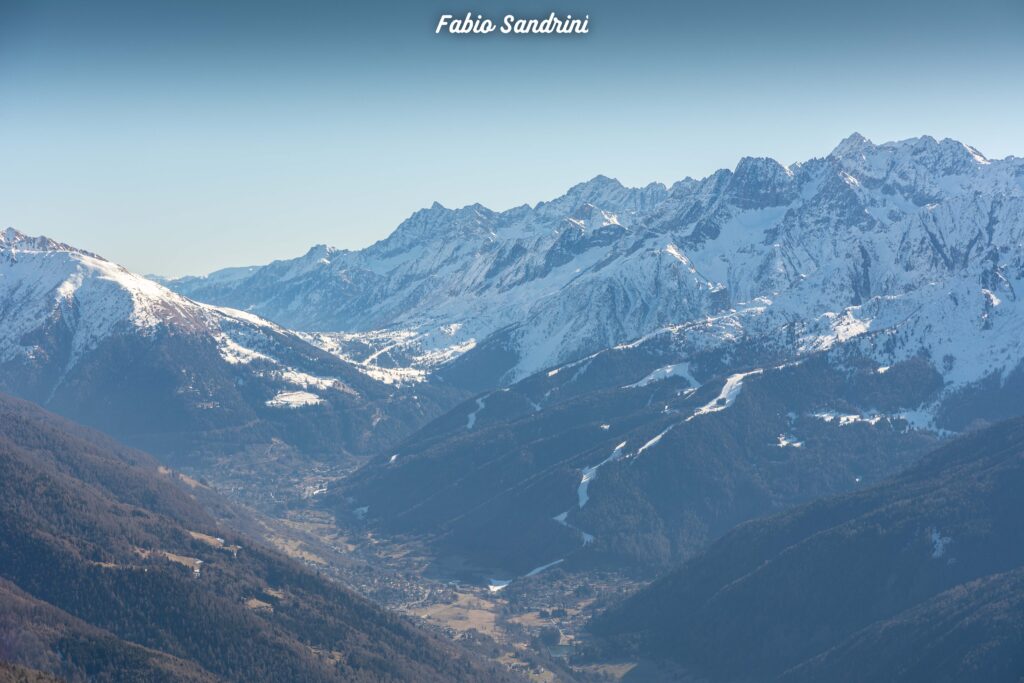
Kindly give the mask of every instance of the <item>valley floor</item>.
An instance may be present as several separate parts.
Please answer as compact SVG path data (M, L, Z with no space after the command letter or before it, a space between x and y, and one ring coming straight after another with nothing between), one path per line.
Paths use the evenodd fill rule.
M207 469L205 476L178 474L199 486L209 486L229 496L252 513L249 520L234 519L232 523L284 553L333 578L379 604L396 611L482 655L539 682L620 681L635 668L637 662L576 662L585 640L584 627L594 614L639 589L646 583L615 572L567 573L556 568L503 585L500 589L488 585L484 575L449 558L439 562L419 542L378 537L365 528L341 528L333 515L316 507L318 493L359 468L362 463L357 457L334 465L323 464L300 472L292 467L286 452L270 448L246 454L257 471L266 471L269 463L279 463L279 476L257 488L226 475L227 467Z

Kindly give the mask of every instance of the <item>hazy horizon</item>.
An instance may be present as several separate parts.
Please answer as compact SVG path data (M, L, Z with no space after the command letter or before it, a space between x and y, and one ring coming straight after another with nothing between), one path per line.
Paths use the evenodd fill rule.
M434 36L437 15L460 9L438 2L399 2L370 6L310 1L298 12L269 3L106 3L30 2L7 4L0 15L0 90L5 96L0 148L8 162L0 172L1 223L83 246L137 271L174 276L263 263L304 253L314 243L357 249L384 237L413 212L437 201L450 208L478 202L496 210L549 199L600 173L631 186L705 176L746 156L770 156L785 164L822 156L855 130L878 143L923 135L961 140L992 158L1024 155L1024 132L1020 125L1023 7L1007 0L989 0L964 7L951 2L863 3L855 9L797 0L767 4L746 0L715 5L641 2L630 7L604 2L477 4L479 13L537 15L553 11L591 15L589 36L512 38Z
M344 245L324 241L305 244L295 244L295 251L277 253L265 261L246 263L229 263L204 271L173 273L167 273L134 269L122 262L117 262L140 274L169 278L189 276L205 276L220 270L236 268L258 267L275 260L285 260L301 256L318 245L357 251L387 237L405 220L418 211L428 208L435 202L449 209L456 209L483 202L474 201L455 205L435 200L434 202L415 208L383 233L362 244ZM580 180L551 195L501 206L491 206L484 204L486 208L500 212L524 205L534 206L539 203L549 201L563 195L574 185L587 182L599 176L606 176L627 187L643 187L650 184L661 184L669 188L674 183L687 178L702 179L722 169L733 170L741 158L737 158L735 163L715 169L706 174L697 175L687 174L668 180L652 180L648 182L627 183L612 175L601 173ZM25 234L33 236L44 236L89 250L89 246L64 239L56 234L31 230L15 225L2 227L11 227ZM785 166L808 161L812 159L825 157L836 146L834 145L824 152L805 159L787 161L774 158ZM874 144L883 144L900 140L878 140L866 135L864 137ZM994 161L1013 156L997 157L987 154L982 150L978 150L987 158ZM101 252L100 256L112 258ZM861 131L853 131L852 135Z

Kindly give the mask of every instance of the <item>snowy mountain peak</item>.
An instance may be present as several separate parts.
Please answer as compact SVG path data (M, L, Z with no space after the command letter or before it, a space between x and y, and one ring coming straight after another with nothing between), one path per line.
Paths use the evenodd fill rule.
M201 306L159 284L129 272L122 267L94 254L42 237L33 237L9 228L0 244L0 362L22 354L33 355L39 330L49 330L69 341L70 363L119 329L129 326L139 329L152 329L162 322L172 322L178 326L195 327Z
M0 234L0 389L57 407L82 418L120 430L161 435L172 426L205 429L215 422L251 425L271 408L272 412L305 411L328 424L347 411L362 411L359 420L375 426L382 416L366 413L368 402L402 396L396 406L405 399L400 386L408 377L399 373L382 373L352 364L310 344L304 337L243 311L199 303L105 259L41 237L32 237L9 228ZM343 440L357 437L346 425ZM410 394L413 404L429 392Z
M17 251L48 252L76 252L98 258L95 254L79 249L44 236L30 236L12 227L7 227L0 234L0 250L11 255Z
M788 168L777 161L769 157L748 157L741 158L734 171L734 175L738 177L750 176L751 177L772 177L779 176L792 177L792 173Z
M625 188L618 180L600 174L588 180L573 186L566 192L566 195L591 197L600 196L606 193L615 191Z
M792 201L795 184L793 171L771 158L744 157L737 165L730 180L729 196L739 207L751 209L782 205Z
M0 237L0 364L19 358L34 359L52 356L55 351L47 345L58 342L68 371L82 357L110 339L119 336L151 336L159 331L193 335L212 335L224 340L223 332L226 325L241 326L267 334L284 334L281 328L250 314L192 301L162 285L92 253L43 237L33 237L8 227Z
M316 263L329 261L336 254L343 250L324 244L317 244L312 247L301 257L303 261Z
M888 175L916 175L933 179L948 176L976 175L981 167L990 165L991 161L971 146L949 138L937 140L929 135L876 145L855 133L842 142L828 157L843 168L875 178L882 178Z
M720 170L704 178L632 188L606 176L596 176L551 200L498 213L477 204L452 210L436 205L413 214L389 237L361 251L324 254L322 263L277 262L232 282L182 281L173 285L193 298L253 311L300 330L350 334L337 342L356 355L353 339L367 347L358 354L394 363L448 361L458 352L482 346L511 359L506 380L646 335L664 326L721 315L732 309L785 310L789 320L843 319L845 309L885 297L896 300L945 282L988 290L999 300L1012 301L1024 260L1024 160L989 161L968 144L926 137L876 144L856 132L838 144L829 156L786 167L771 158L744 157L732 170ZM999 314L989 311L985 324L994 325ZM390 344L387 356L378 353L382 343ZM454 324L457 334L440 333Z
M857 132L854 132L839 143L828 156L831 158L840 159L855 157L862 157L875 149L875 145L868 139L864 136Z
M667 194L667 188L661 183L651 183L641 188L626 187L618 180L602 175L598 175L590 180L571 187L564 195L551 201L538 203L537 209L550 205L561 208L566 207L577 207L587 204L595 205L605 209L621 211L638 209L663 199Z
M13 227L6 227L0 234L0 244L12 244L23 241L28 237Z

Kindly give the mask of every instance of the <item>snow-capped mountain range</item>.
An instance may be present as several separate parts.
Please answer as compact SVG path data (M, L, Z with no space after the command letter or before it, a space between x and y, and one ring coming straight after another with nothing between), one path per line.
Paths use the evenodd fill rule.
M30 237L8 227L0 235L0 387L127 438L140 438L158 453L181 444L181 435L251 426L243 438L269 439L282 436L296 419L312 421L336 437L332 450L363 444L374 426L399 415L406 430L437 411L427 390L410 396L366 374L360 368L307 343L300 335L248 313L196 302L90 252L43 237Z
M44 350L34 342L34 336L47 333L55 324L64 324L69 336L65 370L71 370L79 359L112 335L129 329L142 333L152 333L161 325L168 324L184 331L204 331L218 336L225 361L239 363L256 355L256 351L241 348L221 329L230 325L248 326L256 333L270 331L285 333L280 328L253 315L194 302L95 254L43 237L30 237L8 227L0 235L0 255L3 259L3 290L5 303L0 334L0 360L9 361L20 356L31 360Z
M679 561L705 542L745 519L894 473L947 433L1019 414L1024 390L1024 319L1017 294L1024 282L1024 159L989 160L967 144L926 137L879 145L853 134L827 156L786 167L770 159L745 159L704 179L632 189L600 176L552 201L496 213L478 205L452 210L436 205L413 215L388 238L358 253L317 246L302 258L162 283L142 277L87 251L9 229L0 234L0 387L162 454L191 458L255 453L259 463L228 457L225 469L246 487L281 472L280 445L290 448L289 473L302 473L345 452L379 456L327 497L340 515L362 510L356 521L396 532L433 535L440 548L516 575L561 559L645 567Z
M492 387L604 349L686 326L691 338L700 320L703 346L759 337L767 344L789 343L794 353L814 352L865 334L901 327L877 353L880 362L928 352L948 381L961 385L1016 367L1022 357L1017 295L1024 266L1024 159L991 160L962 142L924 137L878 145L854 133L826 157L786 166L766 158L743 158L733 171L721 170L704 179L630 189L604 176L576 186L556 200L497 213L477 204L452 211L437 204L414 214L386 239L358 252L318 246L301 258L170 282L171 288L203 301L240 308L312 334L310 340L344 357L385 368L400 368L411 378L460 356L487 355Z
M565 566L618 565L643 567L676 562L738 522L827 493L846 491L896 472L921 455L938 438L1021 413L1024 390L1024 316L1018 294L1024 281L1024 159L990 160L962 142L925 137L879 145L853 134L825 157L789 166L751 157L701 180L631 189L600 176L553 201L497 213L476 205L453 211L436 205L409 218L391 237L357 253L318 247L301 259L170 283L195 298L243 308L305 330L309 341L341 357L433 384L450 383L481 392L431 423L347 481L336 499L341 512L355 500L364 522L385 531L429 536L440 552L461 555L507 579L564 560Z

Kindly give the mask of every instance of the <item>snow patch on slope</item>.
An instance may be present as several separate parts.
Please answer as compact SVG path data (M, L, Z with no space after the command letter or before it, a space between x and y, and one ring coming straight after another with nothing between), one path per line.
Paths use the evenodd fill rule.
M733 404L742 389L743 381L746 377L763 373L763 369L756 369L748 372L734 374L728 377L724 383L720 393L714 399L698 409L694 414L687 418L687 422L697 417L725 410Z
M582 470L581 479L577 489L578 499L578 506L581 510L589 500L589 496L588 491L590 482L596 477L598 471L602 466L623 456L623 451L627 442L624 441L616 446L610 455L599 463L593 466L586 467Z
M658 369L652 372L634 384L628 385L623 388L638 388L645 387L652 383L675 377L681 377L687 380L691 387L699 387L700 383L694 378L690 371L689 363L684 362L666 366Z
M293 409L316 405L323 403L323 399L316 395L305 391L292 391L290 392L280 392L271 399L265 402L268 407Z
M486 396L476 398L475 402L476 404L476 409L469 413L467 416L466 430L471 430L474 428L479 414L486 406L485 402Z

